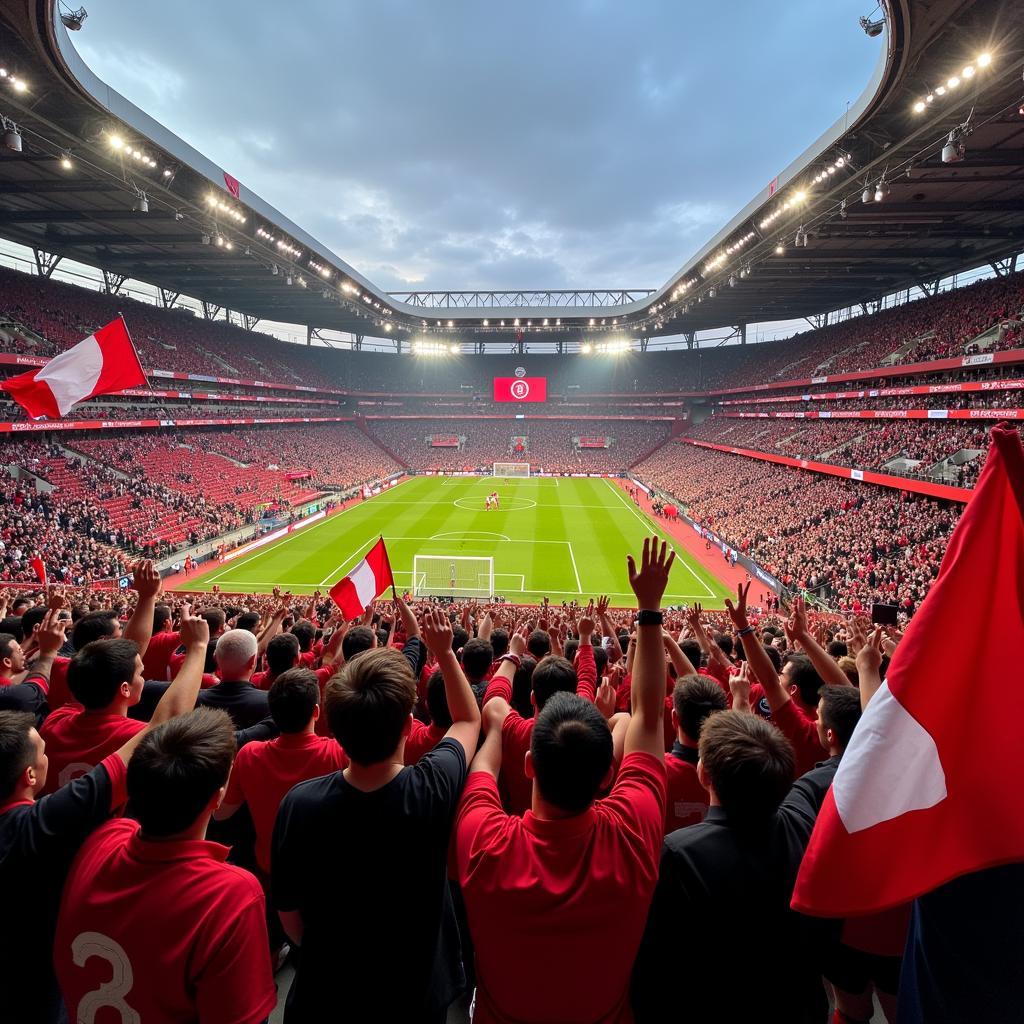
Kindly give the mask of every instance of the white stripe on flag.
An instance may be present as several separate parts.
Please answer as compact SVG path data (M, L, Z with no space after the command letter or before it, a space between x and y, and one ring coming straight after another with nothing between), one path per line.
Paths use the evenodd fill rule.
M45 382L53 394L61 415L66 415L74 405L90 395L96 387L103 368L103 353L94 335L90 335L75 346L49 361L36 375L36 382Z
M364 609L376 598L377 580L374 572L365 558L349 573L349 578L355 589L360 604Z

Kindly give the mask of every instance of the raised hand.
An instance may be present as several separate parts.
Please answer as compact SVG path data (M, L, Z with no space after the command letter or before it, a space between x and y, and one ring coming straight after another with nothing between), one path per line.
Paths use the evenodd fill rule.
M615 711L616 701L616 692L615 688L607 678L601 682L595 697L595 704L605 719L609 719Z
M439 608L427 608L423 613L421 626L423 639L430 653L437 659L446 652L451 650L454 635L452 626L447 616Z
M750 691L752 682L748 663L745 661L741 663L739 672L729 674L729 688L733 698L732 709L746 712L750 710Z
M603 595L597 600L596 611L598 618L603 620L607 615L610 601L608 595Z
M65 642L65 631L70 622L59 619L59 610L49 610L33 634L37 644L39 656L45 658L54 656Z
M153 599L159 594L161 587L161 577L152 560L141 560L134 567L131 588L137 592L140 600Z
M509 637L509 652L521 658L526 653L527 647L526 643L527 629L526 625L520 625L513 634Z
M660 609L662 598L667 587L670 570L675 558L675 552L668 549L668 543L655 536L644 540L639 570L632 555L627 555L627 564L630 585L637 599L639 608L649 610Z
M728 598L725 599L725 604L734 626L739 630L744 629L748 626L747 611L747 596L752 582L744 584L737 584L737 600L735 604Z
M859 649L855 658L858 673L865 673L878 674L882 660L882 626L877 626Z
M181 612L180 629L181 643L185 646L206 646L210 640L209 624L204 618L191 615L191 606L187 603L182 606Z

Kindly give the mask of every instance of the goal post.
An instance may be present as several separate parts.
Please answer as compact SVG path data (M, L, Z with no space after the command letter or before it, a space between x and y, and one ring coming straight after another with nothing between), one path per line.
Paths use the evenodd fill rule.
M530 463L496 462L493 465L493 477L518 478L530 478Z
M494 585L494 557L433 554L429 555L415 555L413 565L413 596L446 596L490 599L495 596Z

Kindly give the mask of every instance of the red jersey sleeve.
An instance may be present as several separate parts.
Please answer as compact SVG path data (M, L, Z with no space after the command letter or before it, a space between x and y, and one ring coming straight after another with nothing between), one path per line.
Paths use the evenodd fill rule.
M575 667L577 675L577 695L593 702L596 696L597 680L597 674L596 663L593 646L589 643L580 645L575 658Z
M501 698L511 705L512 695L512 686L510 681L502 677L495 677L491 678L485 691L482 703L484 706L491 698Z
M827 751L822 747L817 731L816 723L806 718L791 698L773 712L772 721L789 740L793 746L796 757L796 773L798 777L813 768L815 763L827 757Z
M128 798L127 789L127 767L119 755L115 753L105 758L101 763L110 778L111 784L111 802L110 806L111 812L125 804Z
M648 852L651 859L651 869L656 873L663 836L667 783L665 760L644 752L635 752L624 757L610 795L599 803L603 812L612 812L632 836L635 844Z
M229 805L240 805L246 801L241 779L244 771L244 766L252 756L253 748L260 745L259 743L250 743L242 747L237 754L229 778L228 786L223 803Z
M497 782L490 773L478 771L469 773L457 810L455 826L455 850L459 881L465 885L473 873L477 857L482 853L493 855L496 843L500 840L509 817L502 808Z
M616 711L631 711L631 690L632 678L631 673L626 673L616 692Z
M219 936L216 948L205 951L202 970L197 980L196 997L197 1018L229 1024L261 1024L276 1007L277 997L270 960L264 896L253 878L248 893L239 891L240 906L233 913L231 926Z

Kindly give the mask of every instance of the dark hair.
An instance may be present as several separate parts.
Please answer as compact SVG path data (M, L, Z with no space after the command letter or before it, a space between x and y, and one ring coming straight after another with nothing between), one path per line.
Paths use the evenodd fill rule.
M426 690L426 703L432 724L441 729L446 730L452 726L453 722L447 702L447 696L442 672L437 668L428 679Z
M726 710L710 716L703 726L699 743L700 758L715 793L725 811L738 822L767 818L776 811L792 784L794 771L794 753L789 741L776 727L757 716L734 710Z
M725 710L729 705L724 691L715 681L705 675L691 674L680 678L675 685L672 696L673 706L678 718L680 727L687 738L695 742L699 740L703 724L712 713Z
M156 633L162 631L163 627L172 619L172 611L169 605L161 603L154 606L153 625L153 632Z
M0 660L11 657L12 653L12 643L20 642L14 634L6 633L0 633Z
M72 636L72 644L76 651L80 651L90 643L98 640L112 637L117 627L116 623L117 617L113 610L107 609L86 612L73 627Z
M377 763L391 756L397 747L407 720L416 702L417 694L416 681L409 663L403 653L391 647L383 647L365 653L346 663L342 669L328 684L325 697L326 713L331 730L352 761L364 765Z
M844 751L862 714L859 690L853 686L824 685L820 693L821 706L820 717L824 728L833 730L837 744Z
M316 675L313 671L303 668L291 668L278 675L270 688L268 695L269 710L275 724L285 734L302 732L309 723L320 698L320 692Z
M204 663L204 673L208 674L212 674L217 671L217 667L215 655L218 638L212 638L208 641L206 655Z
M457 651L464 647L470 639L469 634L461 625L453 625L453 631L452 650Z
M242 629L255 633L261 621L261 616L256 611L246 611L237 616L235 628Z
M763 649L766 655L771 662L777 674L781 672L782 666L782 655L778 649L771 645L763 645Z
M144 835L159 838L175 835L193 824L218 790L226 784L236 749L234 726L226 711L202 707L163 723L145 735L129 762L127 773L127 787L131 813L139 821Z
M532 688L538 712L543 707L549 698L556 692L576 693L577 685L577 674L571 663L563 657L555 655L549 655L539 660L534 670L532 678Z
M538 662L529 654L522 656L520 665L516 670L513 678L511 706L525 719L529 719L534 716L535 710L531 701L532 678Z
M17 611L17 608L32 604L32 600L28 597L24 595L15 596L11 606L12 612L14 612L16 617L20 615Z
M300 651L305 652L310 651L314 642L316 634L316 629L314 625L307 620L302 620L294 624L290 632L298 638Z
M696 640L687 638L681 641L679 645L682 652L687 658L693 666L695 670L701 668L702 658L702 650L699 643Z
M0 801L5 800L12 794L24 769L33 762L34 756L33 746L30 740L30 733L36 724L36 716L29 712L5 710L0 712Z
M467 642L462 651L462 666L470 682L476 682L482 680L486 675L494 658L493 649L490 642L478 639L472 639Z
M551 653L551 645L550 636L545 631L538 629L534 629L527 639L527 649L529 653L539 661Z
M490 641L493 651L494 658L498 658L509 650L509 634L504 628L497 628L492 630L490 637Z
M0 620L0 634L4 634L9 635L20 643L24 638L24 633L22 623L22 616L18 615L13 615Z
M802 654L790 653L783 660L783 668L792 664L790 675L790 683L795 684L801 700L806 704L813 707L817 702L820 690L824 682L807 656Z
M598 645L593 647L596 669L599 682L603 675L608 662L608 655L607 650L602 646Z
M122 683L129 682L134 678L138 648L134 641L122 638L94 640L75 653L68 666L67 673L67 685L75 699L90 711L106 708L114 700Z
M342 650L343 657L346 662L374 648L375 632L366 626L359 625L353 627L347 632L342 641Z
M724 634L720 634L715 637L716 642L721 650L728 658L732 658L735 649L733 640L731 636Z
M592 804L607 776L612 762L613 753L611 733L604 718L592 702L570 693L555 693L535 718L531 741L531 751L537 785L544 799L558 808L571 814L580 814Z
M575 663L575 658L579 648L579 640L576 638L568 638L564 644L563 655L570 663Z
M828 654L835 659L848 655L849 651L846 643L842 641L833 640L828 643L826 650Z
M214 606L201 609L197 615L202 618L208 623L210 631L211 637L223 630L226 623L226 615L224 609Z
M35 626L41 624L46 615L48 610L46 606L42 605L34 605L24 612L21 618L22 630L24 636L31 637Z
M287 671L295 666L300 650L298 638L291 633L280 633L271 638L266 648L266 660L269 671L275 676Z

